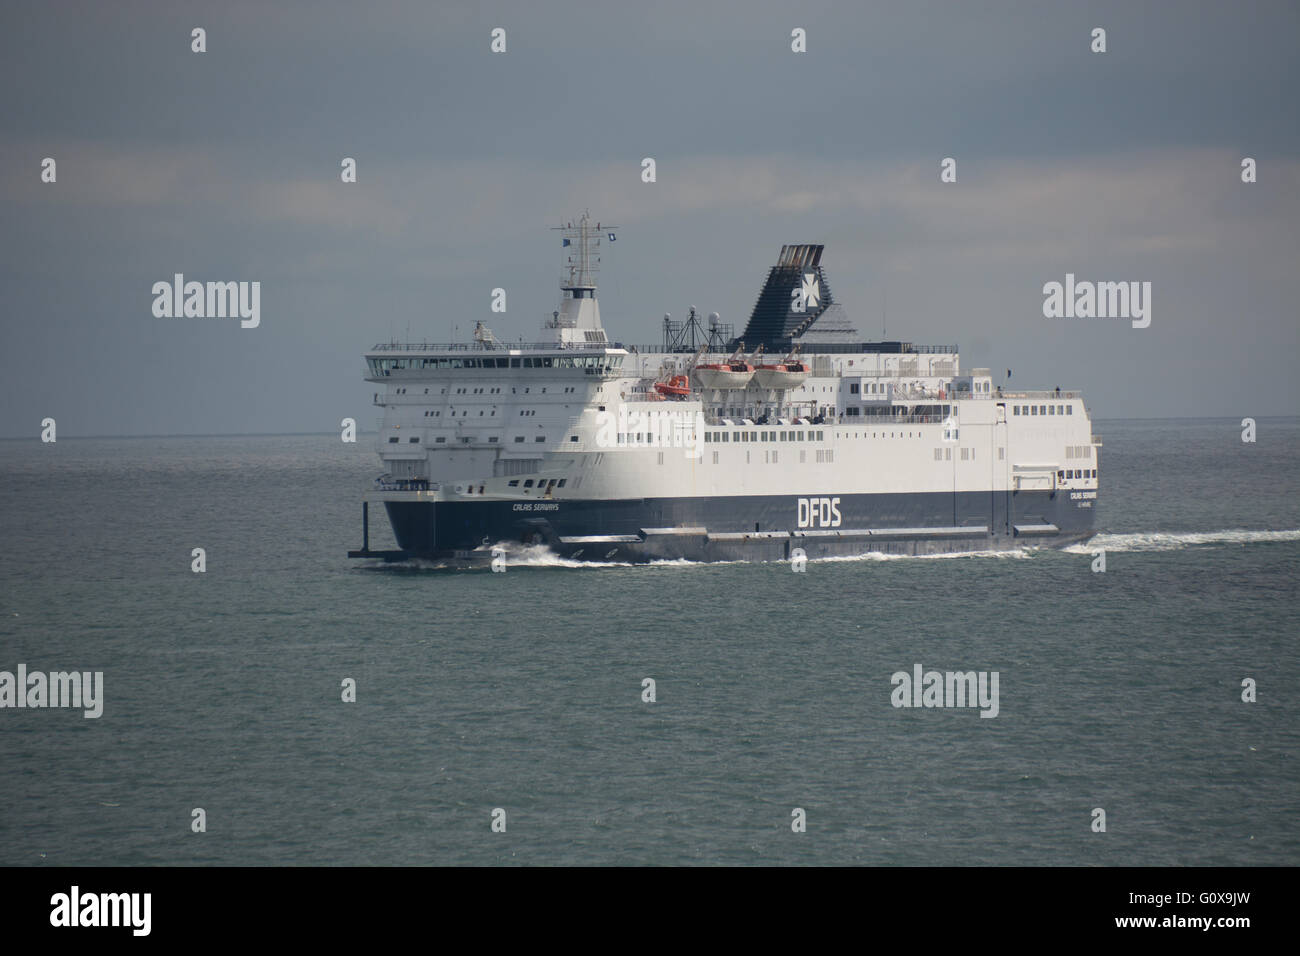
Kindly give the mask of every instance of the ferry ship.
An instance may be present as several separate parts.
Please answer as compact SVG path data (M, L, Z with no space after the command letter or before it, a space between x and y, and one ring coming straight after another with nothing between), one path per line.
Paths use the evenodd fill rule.
M559 228L568 257L559 307L544 321L540 342L501 342L480 322L468 343L381 343L364 355L376 405L383 409L377 448L384 472L363 501L363 547L349 556L470 562L500 560L522 546L544 545L561 557L580 561L781 560L870 553L919 554L1068 546L1092 536L1098 507L1100 441L1078 389L1013 390L984 367L962 371L957 346L865 340L832 294L822 263L823 244L784 245L739 336L714 313L703 321L692 306L685 320L664 316L661 343L645 346L611 341L602 325L595 281L603 242L616 233L585 215ZM383 504L399 549L369 549L369 504Z

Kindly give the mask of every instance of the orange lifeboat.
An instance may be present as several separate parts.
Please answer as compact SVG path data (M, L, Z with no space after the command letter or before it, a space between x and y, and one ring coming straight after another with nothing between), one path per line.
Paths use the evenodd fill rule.
M668 397L680 398L688 396L690 392L689 379L684 375L674 375L665 382L657 382L654 387L659 394Z

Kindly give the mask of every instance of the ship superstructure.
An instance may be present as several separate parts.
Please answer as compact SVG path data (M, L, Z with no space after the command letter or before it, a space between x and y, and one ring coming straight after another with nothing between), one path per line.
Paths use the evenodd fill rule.
M602 240L611 230L585 216L561 228L569 254L561 301L534 344L500 342L481 323L467 344L380 344L366 354L367 380L375 383L374 403L384 409L377 446L385 471L367 498L386 508L400 551L383 556L482 561L522 544L544 544L561 556L583 560L781 560L801 550L809 557L877 552L910 554L1067 545L1092 536L1097 505L1099 440L1078 390L1014 390L995 383L989 368L961 369L957 346L865 341L833 296L822 266L823 245L786 245L768 275L744 332L738 336L714 314L702 322L693 307L683 322L664 317L662 343L642 346L610 341L601 323L595 278Z

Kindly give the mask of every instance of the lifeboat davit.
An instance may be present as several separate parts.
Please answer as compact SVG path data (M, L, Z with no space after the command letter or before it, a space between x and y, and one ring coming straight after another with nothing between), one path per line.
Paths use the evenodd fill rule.
M739 361L730 361L723 363L716 363L696 365L694 371L697 380L702 387L714 389L744 389L756 373L754 367L747 362Z
M657 382L654 387L656 392L666 397L677 398L687 397L690 393L690 384L686 375L674 375L665 382Z
M755 372L755 378L760 387L772 389L788 389L799 385L810 376L810 368L806 363L796 360L786 360L777 363L760 365Z

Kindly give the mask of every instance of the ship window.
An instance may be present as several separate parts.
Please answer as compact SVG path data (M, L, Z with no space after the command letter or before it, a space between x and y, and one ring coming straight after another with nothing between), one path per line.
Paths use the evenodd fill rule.
M556 486L562 488L567 484L567 478L560 478Z
M757 441L757 432L749 432L749 441Z
M1058 479L1063 479L1064 477L1064 471L1062 470L1058 470L1057 475L1058 475Z
M524 485L525 488L530 488L534 486L534 479L526 479Z
M545 440L545 436L538 436L534 439L536 443L543 443Z
M723 431L722 434L722 439L723 443L729 443L729 437L730 433Z
M1073 407L1072 405L1067 405L1066 408L1066 414L1068 415L1072 415Z
M578 436L576 435L572 435L569 439L570 443L574 443L578 442Z
M798 431L796 440L801 441L805 440L805 433L802 431Z
M1032 415L1036 416L1038 413L1038 406L1030 406L1030 410Z
M508 487L517 487L519 484L519 479L513 479L508 482Z
M438 437L435 439L435 443L446 443L446 437Z
M525 441L525 436L517 436L513 439L515 443L521 443Z
M1047 406L1039 406L1039 415L1047 415Z
M408 443L413 443L411 444L419 443L420 439L418 436L413 436L408 439Z
M487 440L491 443L499 443L499 436L492 436Z
M1056 406L1048 406L1047 409L1049 415L1055 415Z
M713 433L709 432L705 432L704 438L706 443L711 443L713 440Z
M1016 405L1017 406L1013 406L1013 416L1020 416L1020 406Z
M396 435L388 438L388 443L398 443L399 439Z

